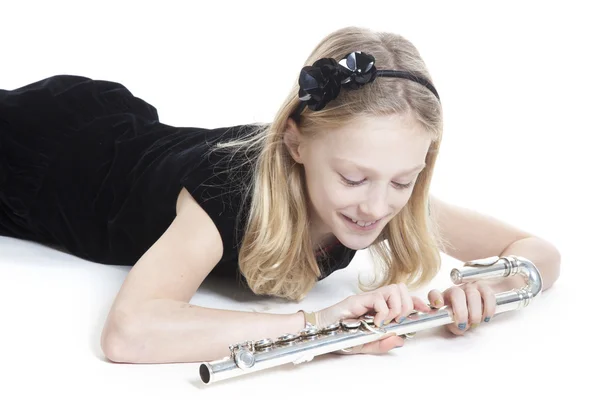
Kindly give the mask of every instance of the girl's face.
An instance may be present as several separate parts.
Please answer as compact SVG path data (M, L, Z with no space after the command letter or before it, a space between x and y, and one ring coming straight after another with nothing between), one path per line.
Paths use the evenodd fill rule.
M413 116L393 116L365 117L358 122L333 131L325 132L312 139L302 138L291 119L286 134L286 143L294 160L304 165L309 201L312 239L315 245L335 236L344 246L357 250L366 248L377 239L385 226L408 202L418 175L425 166L425 160L431 141L428 135L421 131ZM293 139L299 140L299 146L293 147ZM364 227L358 226L375 222L373 226Z

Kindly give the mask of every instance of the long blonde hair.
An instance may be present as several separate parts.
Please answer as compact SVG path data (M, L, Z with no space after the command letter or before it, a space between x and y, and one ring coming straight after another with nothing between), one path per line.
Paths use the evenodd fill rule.
M297 300L304 298L318 280L320 272L309 231L307 196L302 166L294 162L283 141L286 122L298 105L298 73L293 73L294 85L270 124L253 124L246 134L230 142L217 144L216 149L242 149L251 154L253 166L242 189L245 198L251 197L238 259L239 268L253 293ZM303 135L316 135L349 123L352 119L367 115L411 114L431 139L431 145L425 160L426 166L415 183L411 197L403 209L386 225L377 241L368 248L376 268L371 284L358 283L361 290L371 290L384 285L403 282L410 288L416 288L428 282L438 273L441 262L439 251L442 241L428 211L428 194L442 136L442 110L440 102L426 87L407 79L379 78L357 90L341 90L340 95L320 111L305 110L297 126ZM303 65L312 65L318 58L329 57L338 60L350 52L361 51L374 55L378 69L391 69L409 71L432 82L424 62L413 44L400 35L357 27L345 27L329 34L317 45Z

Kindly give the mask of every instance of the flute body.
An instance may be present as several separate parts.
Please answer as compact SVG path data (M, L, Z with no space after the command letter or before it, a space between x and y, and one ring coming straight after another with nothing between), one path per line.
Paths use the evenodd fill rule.
M218 360L200 363L199 372L202 382L207 385L216 382L289 363L297 364L310 361L317 356L375 341L391 333L409 338L419 331L454 323L453 313L449 305L426 312L414 312L400 323L391 323L382 327L374 326L372 316L367 315L355 320L345 320L321 329L304 330L296 334L288 334L275 339L264 339L229 345L230 355ZM493 257L466 262L462 268L454 268L451 272L451 280L455 285L484 279L503 278L519 274L525 278L525 286L496 294L496 315L528 306L542 291L542 279L538 269L531 261L519 256L506 256L504 257Z

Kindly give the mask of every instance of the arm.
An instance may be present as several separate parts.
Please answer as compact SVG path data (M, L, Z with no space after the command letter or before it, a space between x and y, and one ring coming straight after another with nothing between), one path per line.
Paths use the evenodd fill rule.
M547 241L489 216L481 214L471 210L446 203L430 195L432 217L438 225L441 233L448 244L442 251L450 256L463 262L495 256L513 255L525 257L535 264L539 270L543 281L543 290L550 288L559 277L561 256L556 247ZM496 293L522 286L525 281L519 276L515 276L499 282L490 282L490 286Z
M103 342L103 349L108 359L115 362L138 363L170 363L212 361L229 355L228 345L248 340L266 337L274 338L284 334L297 332L304 328L304 317L302 313L286 314L273 314L224 310L200 307L181 301L165 299L147 300L135 310L136 314L129 319L129 326L115 327L115 331L130 331L127 335L107 334Z
M535 236L531 236L526 238L514 241L500 254L500 256L515 255L521 256L531 261L538 269L542 278L542 291L549 289L556 281L560 275L561 256L556 247L547 241ZM517 275L489 285L496 293L498 293L524 286L526 281L519 275Z
M301 312L292 314L272 314L213 309L192 305L188 302L206 277L222 257L223 245L218 231L210 218L184 188L177 201L177 215L172 224L159 239L140 259L133 267L116 297L108 316L102 334L101 347L108 359L117 362L146 363L195 362L212 360L229 355L228 345L239 342L266 337L275 337L291 332L296 332L304 328L304 317Z

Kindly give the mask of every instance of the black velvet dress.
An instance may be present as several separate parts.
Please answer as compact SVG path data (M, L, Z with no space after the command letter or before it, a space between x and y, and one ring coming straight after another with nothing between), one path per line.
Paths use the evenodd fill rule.
M55 75L12 90L0 90L0 235L30 240L60 248L74 255L94 262L117 265L133 265L164 232L175 217L176 199L182 187L186 188L216 223L224 244L224 255L212 273L238 278L237 257L248 204L236 190L236 179L244 178L238 169L230 174L229 159L220 153L207 154L210 145L219 140L229 140L246 132L247 125L211 129L194 127L175 127L160 123L156 108L134 95L120 83L72 75ZM349 264L356 252L340 244L318 258L325 276Z

